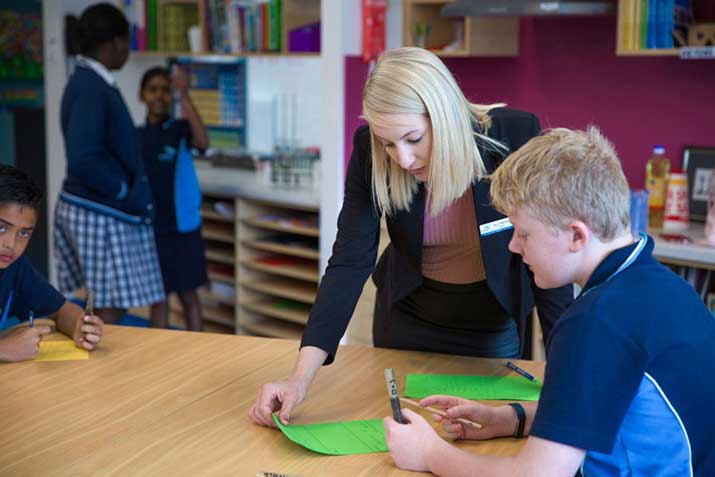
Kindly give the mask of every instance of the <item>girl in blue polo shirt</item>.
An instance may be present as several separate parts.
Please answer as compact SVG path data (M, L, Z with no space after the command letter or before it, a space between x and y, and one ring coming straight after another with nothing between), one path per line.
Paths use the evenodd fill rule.
M156 251L153 226L154 206L148 180L142 162L134 124L110 70L120 69L127 59L129 44L129 26L123 14L113 5L102 3L87 8L79 19L68 24L69 38L74 38L81 55L77 56L76 68L65 87L61 108L61 124L66 146L67 170L55 213L54 246L60 289L64 292L72 292L83 286L94 291L97 314L107 323L117 323L127 308L147 305L162 301L165 297Z
M194 331L202 330L201 309L197 289L208 281L204 253L204 247L201 235L199 210L201 202L201 195L192 161L191 146L201 149L208 147L207 131L188 94L188 85L185 73L179 67L172 77L168 69L157 67L147 70L141 80L140 97L147 107L146 124L139 129L144 164L155 200L156 218L154 225L157 248L166 294L177 293L181 301L188 329ZM168 327L169 307L166 300L151 306L152 327ZM174 119L169 115L172 99L172 78L185 119Z

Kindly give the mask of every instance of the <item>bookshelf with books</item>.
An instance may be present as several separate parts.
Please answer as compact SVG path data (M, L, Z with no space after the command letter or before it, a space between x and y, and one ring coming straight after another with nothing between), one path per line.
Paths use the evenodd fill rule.
M300 338L316 295L319 279L318 213L316 208L308 208L271 204L266 202L242 200L239 206L237 219L239 287L238 325L242 333L283 338Z
M320 20L321 0L122 0L122 4L131 26L131 47L136 53L165 54L178 56L227 55L314 55L320 53Z
M517 17L444 17L441 13L443 7L455 1L453 0L403 0L403 46L418 46L432 50L439 56L448 57L495 56L517 56L519 52L519 22Z
M623 56L679 56L683 58L702 58L715 56L715 48L699 42L694 30L704 25L700 22L706 21L705 15L709 17L708 22L715 22L712 11L708 16L705 0L618 0L618 17L616 47L616 54Z

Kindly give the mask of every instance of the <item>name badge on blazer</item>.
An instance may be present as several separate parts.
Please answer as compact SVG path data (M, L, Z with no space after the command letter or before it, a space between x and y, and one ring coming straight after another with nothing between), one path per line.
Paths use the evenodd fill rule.
M512 229L513 225L509 220L507 216L505 218L490 222L479 226L480 234L481 237L485 237L496 233Z

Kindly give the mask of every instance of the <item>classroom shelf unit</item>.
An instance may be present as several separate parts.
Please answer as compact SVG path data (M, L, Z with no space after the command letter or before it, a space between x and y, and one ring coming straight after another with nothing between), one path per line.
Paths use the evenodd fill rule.
M657 10L660 6L656 0L618 0L618 18L616 38L616 54L620 56L679 56L685 58L692 57L691 53L699 54L703 58L713 58L715 54L713 48L702 48L703 44L698 46L696 40L690 38L682 28L679 32L674 27L673 34L658 30L664 21L663 14ZM715 21L713 18L699 18L700 15L707 16L707 5L710 0L691 0L693 18L689 18L689 11L671 3L670 8L675 10L669 13L677 20L686 24L698 20L711 22ZM651 45L661 45L665 42L674 47L660 47ZM672 27L676 26L671 17ZM714 11L710 6L710 12Z
M431 50L440 56L448 57L495 56L517 56L519 52L519 23L517 17L472 17L450 18L441 16L441 8L455 0L403 0L403 46L420 46Z
M132 50L140 54L161 54L175 56L231 55L236 56L271 55L316 55L320 53L321 0L119 0L130 23ZM190 39L192 29L194 38Z
M202 317L207 330L217 332L234 333L236 329L236 305L237 301L236 278L237 269L236 264L236 233L235 200L229 197L205 194L201 210L202 222L202 235L204 240L206 261L209 283L198 292L202 305ZM178 321L182 312L182 307L177 297L173 295L170 299L170 307L174 321Z
M200 290L204 323L216 330L233 333L297 339L301 336L316 297L319 278L318 209L293 206L205 192L201 213L203 221L202 227L209 280L209 284ZM171 312L178 318L181 313L181 306L177 297L171 297Z
M316 297L319 279L319 255L318 240L319 234L318 213L316 209L294 208L261 202L242 200L238 207L237 228L239 257L238 261L239 277L238 325L241 332L275 337L300 339L309 315L310 309Z

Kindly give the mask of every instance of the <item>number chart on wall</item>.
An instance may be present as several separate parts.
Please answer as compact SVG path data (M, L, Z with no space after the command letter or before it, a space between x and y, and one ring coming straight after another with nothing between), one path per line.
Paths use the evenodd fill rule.
M238 149L246 146L246 63L244 59L236 58L225 59L221 58L217 59L205 58L199 59L179 57L170 59L171 68L178 67L185 69L189 80L189 93L193 102L208 128L211 147L222 149ZM181 117L180 104L175 100L175 117Z

